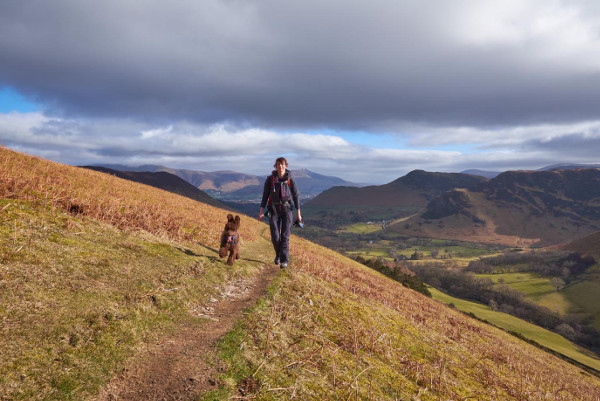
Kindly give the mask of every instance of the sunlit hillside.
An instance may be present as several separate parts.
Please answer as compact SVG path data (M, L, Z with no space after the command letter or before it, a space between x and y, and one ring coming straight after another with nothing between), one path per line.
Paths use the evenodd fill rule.
M435 238L450 238L516 246L548 246L574 240L600 230L600 209L597 204L600 197L600 169L570 169L548 171L508 171L471 189L457 189L446 192L429 203L425 212L399 224L392 226L392 230L408 235Z
M147 186L92 171L54 163L0 148L0 399L93 399L111 392L109 383L152 344L169 342L169 336L182 324L200 332L210 319L202 312L231 285L260 276L273 267L267 225L242 217L242 258L230 267L217 257L218 242L227 211ZM369 269L323 247L293 236L291 268L278 274L268 293L205 358L220 367L208 393L184 395L187 399L330 400L466 399L559 400L600 400L600 378L518 339L408 289Z

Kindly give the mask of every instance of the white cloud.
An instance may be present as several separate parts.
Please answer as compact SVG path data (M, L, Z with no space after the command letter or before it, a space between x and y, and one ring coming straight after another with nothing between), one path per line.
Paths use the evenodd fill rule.
M556 0L506 0L500 2L472 0L458 3L468 4L449 16L454 22L450 35L466 45L492 49L501 52L510 51L521 54L522 58L545 69L544 63L560 64L565 68L571 69L596 70L600 67L600 43L598 39L600 19L596 9L583 2L575 1L568 2Z
M510 169L537 168L560 161L591 163L600 151L600 122L591 122L568 125L550 125L493 130L484 130L473 128L435 128L419 127L413 126L414 144L421 148L380 148L356 144L336 134L281 133L263 129L241 129L220 124L209 126L187 122L172 123L166 126L155 126L127 120L95 120L91 121L50 118L38 113L0 114L0 142L12 148L68 164L81 165L100 163L119 163L132 165L155 164L206 171L231 170L255 174L268 173L276 157L286 155L292 168L307 168L322 174L333 175L357 182L385 183L393 180L415 169L434 171L460 171L470 168L477 168L500 171ZM443 144L462 144L473 146L462 149L444 150Z

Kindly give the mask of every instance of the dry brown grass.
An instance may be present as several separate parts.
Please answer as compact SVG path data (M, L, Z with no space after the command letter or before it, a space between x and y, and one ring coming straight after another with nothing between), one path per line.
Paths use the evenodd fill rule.
M252 396L262 400L289 399L312 399L377 400L390 399L451 400L474 399L551 400L600 400L600 381L595 377L500 330L486 325L406 288L356 263L311 243L294 238L292 255L295 268L286 278L267 307L250 319L245 356L257 370L253 376L262 386Z
M0 148L0 198L28 200L34 202L42 202L51 207L63 209L75 214L80 214L103 221L123 230L144 230L161 237L179 241L193 241L212 246L218 242L220 233L226 220L215 219L222 210L142 184L137 184L108 175L86 169L69 166L18 153L4 148ZM256 240L258 225L249 225L245 231L245 239L251 241Z

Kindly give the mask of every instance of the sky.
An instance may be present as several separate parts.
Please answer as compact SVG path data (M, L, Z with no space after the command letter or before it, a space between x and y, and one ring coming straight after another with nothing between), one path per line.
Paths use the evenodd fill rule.
M302 168L360 183L385 184L415 169L449 172L477 169L496 171L539 168L558 163L600 163L600 5L597 1L515 0L356 0L205 0L137 1L28 0L0 1L0 146L71 165L115 163L130 165L153 164L203 171L232 170L261 176L270 172L276 157L286 156L291 170Z

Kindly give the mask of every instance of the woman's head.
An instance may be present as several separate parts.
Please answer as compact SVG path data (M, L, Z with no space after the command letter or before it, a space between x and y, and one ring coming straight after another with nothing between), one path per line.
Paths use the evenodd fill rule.
M283 157L280 157L276 159L274 166L276 169L278 164L282 164L284 168L288 166L288 164L287 160Z

